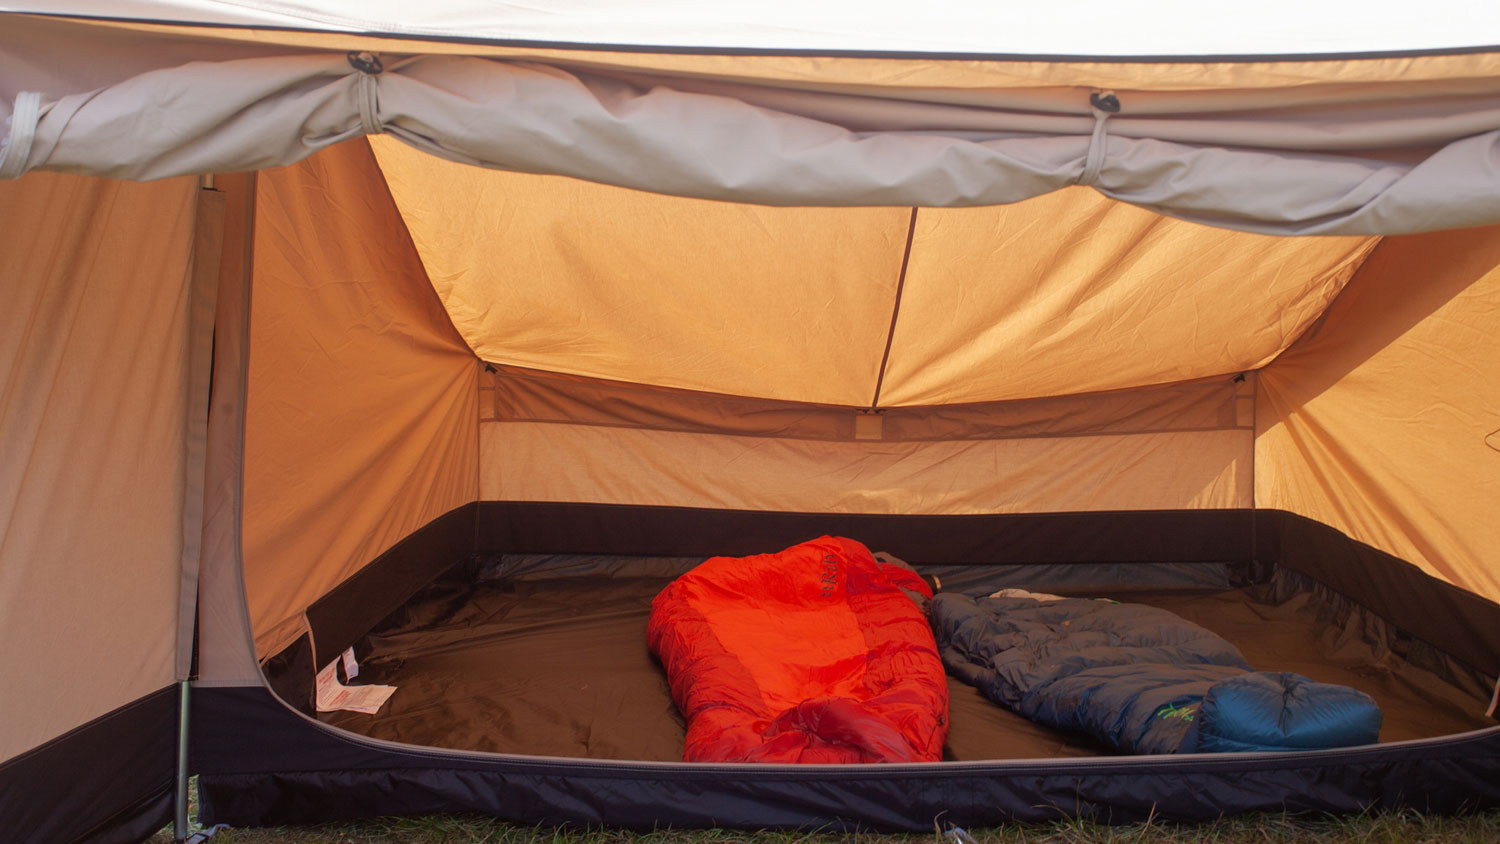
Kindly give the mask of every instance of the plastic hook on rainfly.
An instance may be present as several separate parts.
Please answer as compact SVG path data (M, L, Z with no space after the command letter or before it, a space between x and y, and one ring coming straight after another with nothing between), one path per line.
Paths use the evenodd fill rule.
M383 63L378 54L367 51L350 51L345 56L352 67L367 75L377 75L384 71Z

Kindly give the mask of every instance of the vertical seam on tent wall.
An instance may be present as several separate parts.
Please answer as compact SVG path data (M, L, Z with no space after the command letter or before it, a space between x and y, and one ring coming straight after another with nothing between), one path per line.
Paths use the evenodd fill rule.
M1254 372L1254 388L1252 395L1251 494L1252 556L1258 567L1260 562L1258 512L1258 496L1260 488L1256 442L1260 419L1259 402L1259 381L1264 371L1275 364L1299 345L1304 340L1313 336L1327 320L1330 313L1357 280L1357 276L1364 266L1384 244L1385 237L1381 236L1365 251L1351 270L1348 280L1332 298L1319 316L1310 323L1278 353ZM1279 567L1279 559L1275 562Z
M903 254L895 293L891 320L878 372L876 385L870 406L871 412L877 409L884 378L892 346L911 254L918 211L914 205L911 210Z
M1256 433L1259 422L1259 409L1258 405L1260 376L1259 371L1252 373L1251 408L1250 477L1251 494L1250 505L1252 571L1258 572L1263 570L1259 546L1258 488L1259 488Z
M404 215L391 190L379 158L367 138L361 138L374 170L381 175L380 187L405 237L406 245L415 257L418 265L422 267L424 278L430 295L445 316L454 335L479 363L485 363L463 333L454 323L452 315L433 284L420 251L417 249Z
M1321 313L1313 320L1276 355L1260 367L1258 371L1262 371L1273 365L1283 356L1295 349L1302 341L1315 335L1328 318L1332 310L1347 293L1350 286L1355 283L1357 276L1365 265L1384 244L1385 236L1380 236L1364 253L1350 271L1348 280L1330 300Z
M446 318L452 332L480 365L487 363L477 353L473 346L455 324L451 313L433 285L420 251L416 246L400 206L395 199L387 181L379 158L367 137L362 139L371 163L377 173L381 175L380 187L405 238L406 246L410 249L422 271L428 292ZM474 466L474 501L480 500L483 470L481 463L479 440L481 433L482 410L476 398L475 430L476 446ZM476 380L476 393L480 392L482 373ZM477 547L478 528L476 521L475 534L475 547ZM361 78L373 81L373 77L368 75Z
M206 490L207 433L212 374L211 367L217 298L224 238L223 196L209 187L196 190L188 291L189 302L186 443L184 474L183 529L176 651L176 680L186 680L192 673L192 644L197 615L198 583L201 569L202 531ZM217 213L210 213L209 201L218 205ZM210 216L216 224L207 232Z
M249 381L252 349L251 336L253 321L253 287L259 172L251 172L247 181L247 204L243 235L243 258L241 262L241 300L240 339L241 349L238 391L238 411L235 423L235 475L233 486L232 582L238 595L236 608L240 616L245 641L241 644L248 649L251 661L258 664L259 656L256 650L255 633L249 610L244 567L243 540L244 490ZM257 665L257 672L263 686L268 683Z
M483 470L482 461L482 450L481 440L484 435L483 416L483 410L480 401L476 400L476 412L474 420L475 428L474 479L474 498L476 502L482 499ZM478 521L476 516L471 546L477 550L478 532ZM478 388L487 373L481 371L476 380L476 387ZM499 389L495 389L492 393L492 402L497 393ZM476 388L477 393L482 391Z

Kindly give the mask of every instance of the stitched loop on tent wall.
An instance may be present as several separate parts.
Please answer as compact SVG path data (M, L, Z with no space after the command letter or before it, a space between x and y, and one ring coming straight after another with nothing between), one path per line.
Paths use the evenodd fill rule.
M349 64L362 74L357 80L357 100L359 107L362 128L365 134L380 134L384 130L377 117L378 107L378 90L377 77L383 70L383 64L378 55L370 52L351 52L346 55Z
M1119 99L1111 92L1095 92L1090 95L1090 105L1096 120L1091 138L1084 169L1076 184L1093 186L1097 183L1104 159L1106 136L1106 123L1110 116L1120 111L1121 105Z
M40 114L41 95L36 92L23 92L17 95L12 114L7 119L9 132L4 136L6 143L0 150L0 179L15 179L25 172Z

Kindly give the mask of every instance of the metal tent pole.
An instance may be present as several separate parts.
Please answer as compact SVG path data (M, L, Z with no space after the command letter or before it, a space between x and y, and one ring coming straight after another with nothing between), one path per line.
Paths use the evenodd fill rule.
M177 774L173 828L174 841L181 842L188 837L188 790L189 786L188 755L190 681L185 679L180 682L179 715L177 757Z

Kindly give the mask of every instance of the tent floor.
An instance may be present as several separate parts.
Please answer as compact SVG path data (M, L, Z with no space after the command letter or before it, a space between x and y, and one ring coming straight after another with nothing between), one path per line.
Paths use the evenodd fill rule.
M645 630L650 601L670 578L561 578L466 582L450 573L422 591L357 645L361 666L358 682L396 685L399 689L377 716L340 712L319 714L323 722L376 738L426 746L529 755L668 761L680 761L685 731L661 669L645 646ZM1319 681L1351 685L1374 697L1383 710L1382 742L1441 736L1492 726L1482 714L1485 705L1428 673L1365 644L1355 633L1320 622L1313 596L1304 593L1276 606L1256 601L1253 588L1216 592L1132 592L1111 597L1159 606L1216 632L1238 645L1252 666L1299 673ZM976 690L950 678L950 733L944 757L951 760L1050 758L1100 755L1110 752L1088 739L1044 728L984 699Z

